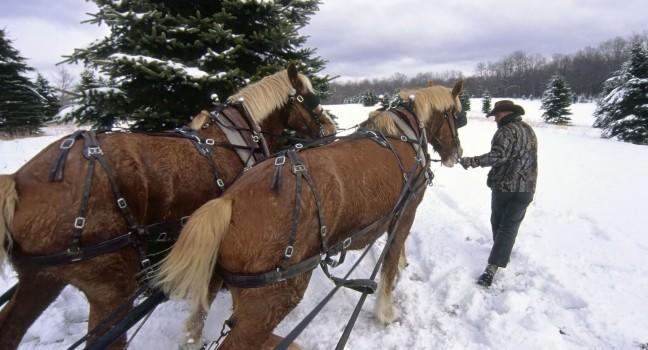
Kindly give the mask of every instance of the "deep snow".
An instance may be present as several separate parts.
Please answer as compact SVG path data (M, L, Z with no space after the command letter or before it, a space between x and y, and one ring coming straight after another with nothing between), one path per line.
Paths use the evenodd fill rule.
M648 148L599 138L599 130L591 128L594 103L572 105L573 125L568 127L548 126L541 121L540 101L517 100L527 111L525 119L534 126L539 140L539 178L536 196L522 225L509 267L497 276L493 289L485 290L474 283L486 262L491 242L490 223L490 191L485 185L487 169L442 168L434 163L435 180L419 209L407 246L409 265L404 271L394 291L396 322L386 327L379 325L372 317L374 297L368 298L347 346L351 349L635 349L648 344L648 278L647 253L648 199ZM21 349L60 349L68 346L84 333L88 309L83 295L69 286L32 327L23 340ZM306 349L333 349L358 298L358 292L342 290L297 340ZM132 343L131 349L174 349L182 337L183 319L189 310L184 302L174 300L159 307ZM60 136L46 136L10 141L0 141L0 173L12 173L42 148ZM459 131L465 156L487 153L496 124L478 112L469 112L469 124ZM331 283L317 270L302 302L277 329L278 334L286 334L307 314L332 287ZM217 338L222 322L229 314L230 302L228 293L221 293L212 307L205 332L207 339ZM370 108L353 105L327 106L338 117L343 128L364 120ZM378 250L361 264L359 276L368 276ZM7 269L8 277L0 278L0 293L14 283L13 271ZM481 100L473 98L472 105L475 111L481 110ZM52 134L66 133L69 128L47 131Z

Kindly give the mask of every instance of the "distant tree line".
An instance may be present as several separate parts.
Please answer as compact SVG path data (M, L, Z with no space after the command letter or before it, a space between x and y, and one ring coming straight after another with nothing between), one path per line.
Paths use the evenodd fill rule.
M465 87L471 97L482 97L487 90L491 97L542 98L548 81L556 74L561 75L571 88L574 96L581 99L590 100L598 96L603 90L603 84L627 59L633 41L648 39L648 32L627 38L618 37L604 42L595 47L587 47L569 55L555 54L550 58L537 54L530 54L523 51L516 51L495 62L481 62L477 64L474 75L466 77L459 71L449 71L441 73L420 73L413 77L409 77L401 73L397 73L388 78L339 83L331 83L332 94L326 102L332 104L343 103L345 99L371 91L377 94L393 93L400 88L423 87L430 81L444 85L451 85L456 79L465 78Z

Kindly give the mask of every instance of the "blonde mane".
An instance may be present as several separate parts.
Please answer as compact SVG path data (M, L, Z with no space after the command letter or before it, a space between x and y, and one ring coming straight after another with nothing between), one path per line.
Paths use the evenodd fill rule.
M434 112L443 112L454 107L457 111L461 111L461 105L458 97L452 98L452 89L441 86L432 86L427 88L403 90L399 94L400 98L407 101L412 94L415 98L414 105L414 111L421 122L426 123ZM368 128L372 126L376 129L386 133L394 135L400 133L399 129L394 121L389 115L392 112L386 111L372 111L369 115L369 120L361 125Z
M454 107L457 111L461 111L461 106L458 97L452 97L452 89L437 85L416 90L403 91L398 95L404 100L408 100L410 95L415 95L414 107L414 111L421 122L425 123L428 121L434 111L443 112Z
M369 120L360 125L364 127L372 127L376 129L387 134L396 135L400 133L400 131L393 119L388 115L392 112L386 111L372 111L369 115Z
M287 70L283 70L279 72L267 77L244 88L237 93L229 97L227 101L231 103L236 102L243 97L243 106L250 116L259 124L274 111L282 107L288 102L289 98L293 93L294 89L289 79ZM308 78L299 73L299 78L308 91L313 92L312 86Z

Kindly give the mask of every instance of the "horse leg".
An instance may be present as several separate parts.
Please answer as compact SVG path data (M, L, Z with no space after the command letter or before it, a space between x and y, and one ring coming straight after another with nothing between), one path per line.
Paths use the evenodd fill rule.
M399 258L398 265L398 270L399 274L403 269L409 265L409 263L407 259L405 245L403 245Z
M381 277L378 290L378 299L376 302L374 312L376 318L383 324L388 324L392 322L394 317L392 298L392 292L396 275L399 270L401 260L405 252L404 247L406 239L414 220L416 209L416 205L413 206L409 205L402 214L403 216L399 225L396 229L395 237L388 249L381 271Z
M234 306L234 312L231 319L234 322L230 334L226 337L219 350L241 349L245 350L272 349L282 338L271 333L274 329L297 304L301 301L312 273L308 272L292 279L265 287L245 289L235 288L231 289Z
M200 349L203 345L202 336L205 321L209 312L198 304L193 309L190 316L185 323L186 335L182 347L183 349L188 350ZM209 304L212 304L222 286L222 279L214 276L210 282L210 287Z
M18 286L12 298L0 312L0 350L16 349L24 335L32 324L38 318L51 302L53 302L66 284L64 282L52 279L36 273L26 272L19 274L19 281Z
M134 277L138 268L134 252L121 251L110 254L102 255L75 265L70 265L63 271L68 277L73 285L80 289L86 295L90 308L88 327L89 332L100 324L117 309L125 305L125 309L115 316L116 320L121 319L133 306L125 304L137 289L137 283ZM109 349L124 349L126 342L125 334L110 345ZM88 339L90 343L109 329L107 326Z

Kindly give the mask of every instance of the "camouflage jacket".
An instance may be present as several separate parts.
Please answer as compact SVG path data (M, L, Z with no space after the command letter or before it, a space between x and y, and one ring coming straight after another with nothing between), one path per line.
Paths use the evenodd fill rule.
M535 192L537 177L537 140L534 131L527 123L523 122L521 116L512 114L507 116L498 123L498 129L493 137L490 152L473 158L474 164L483 167L492 167L488 175L487 185L494 191L503 192Z

